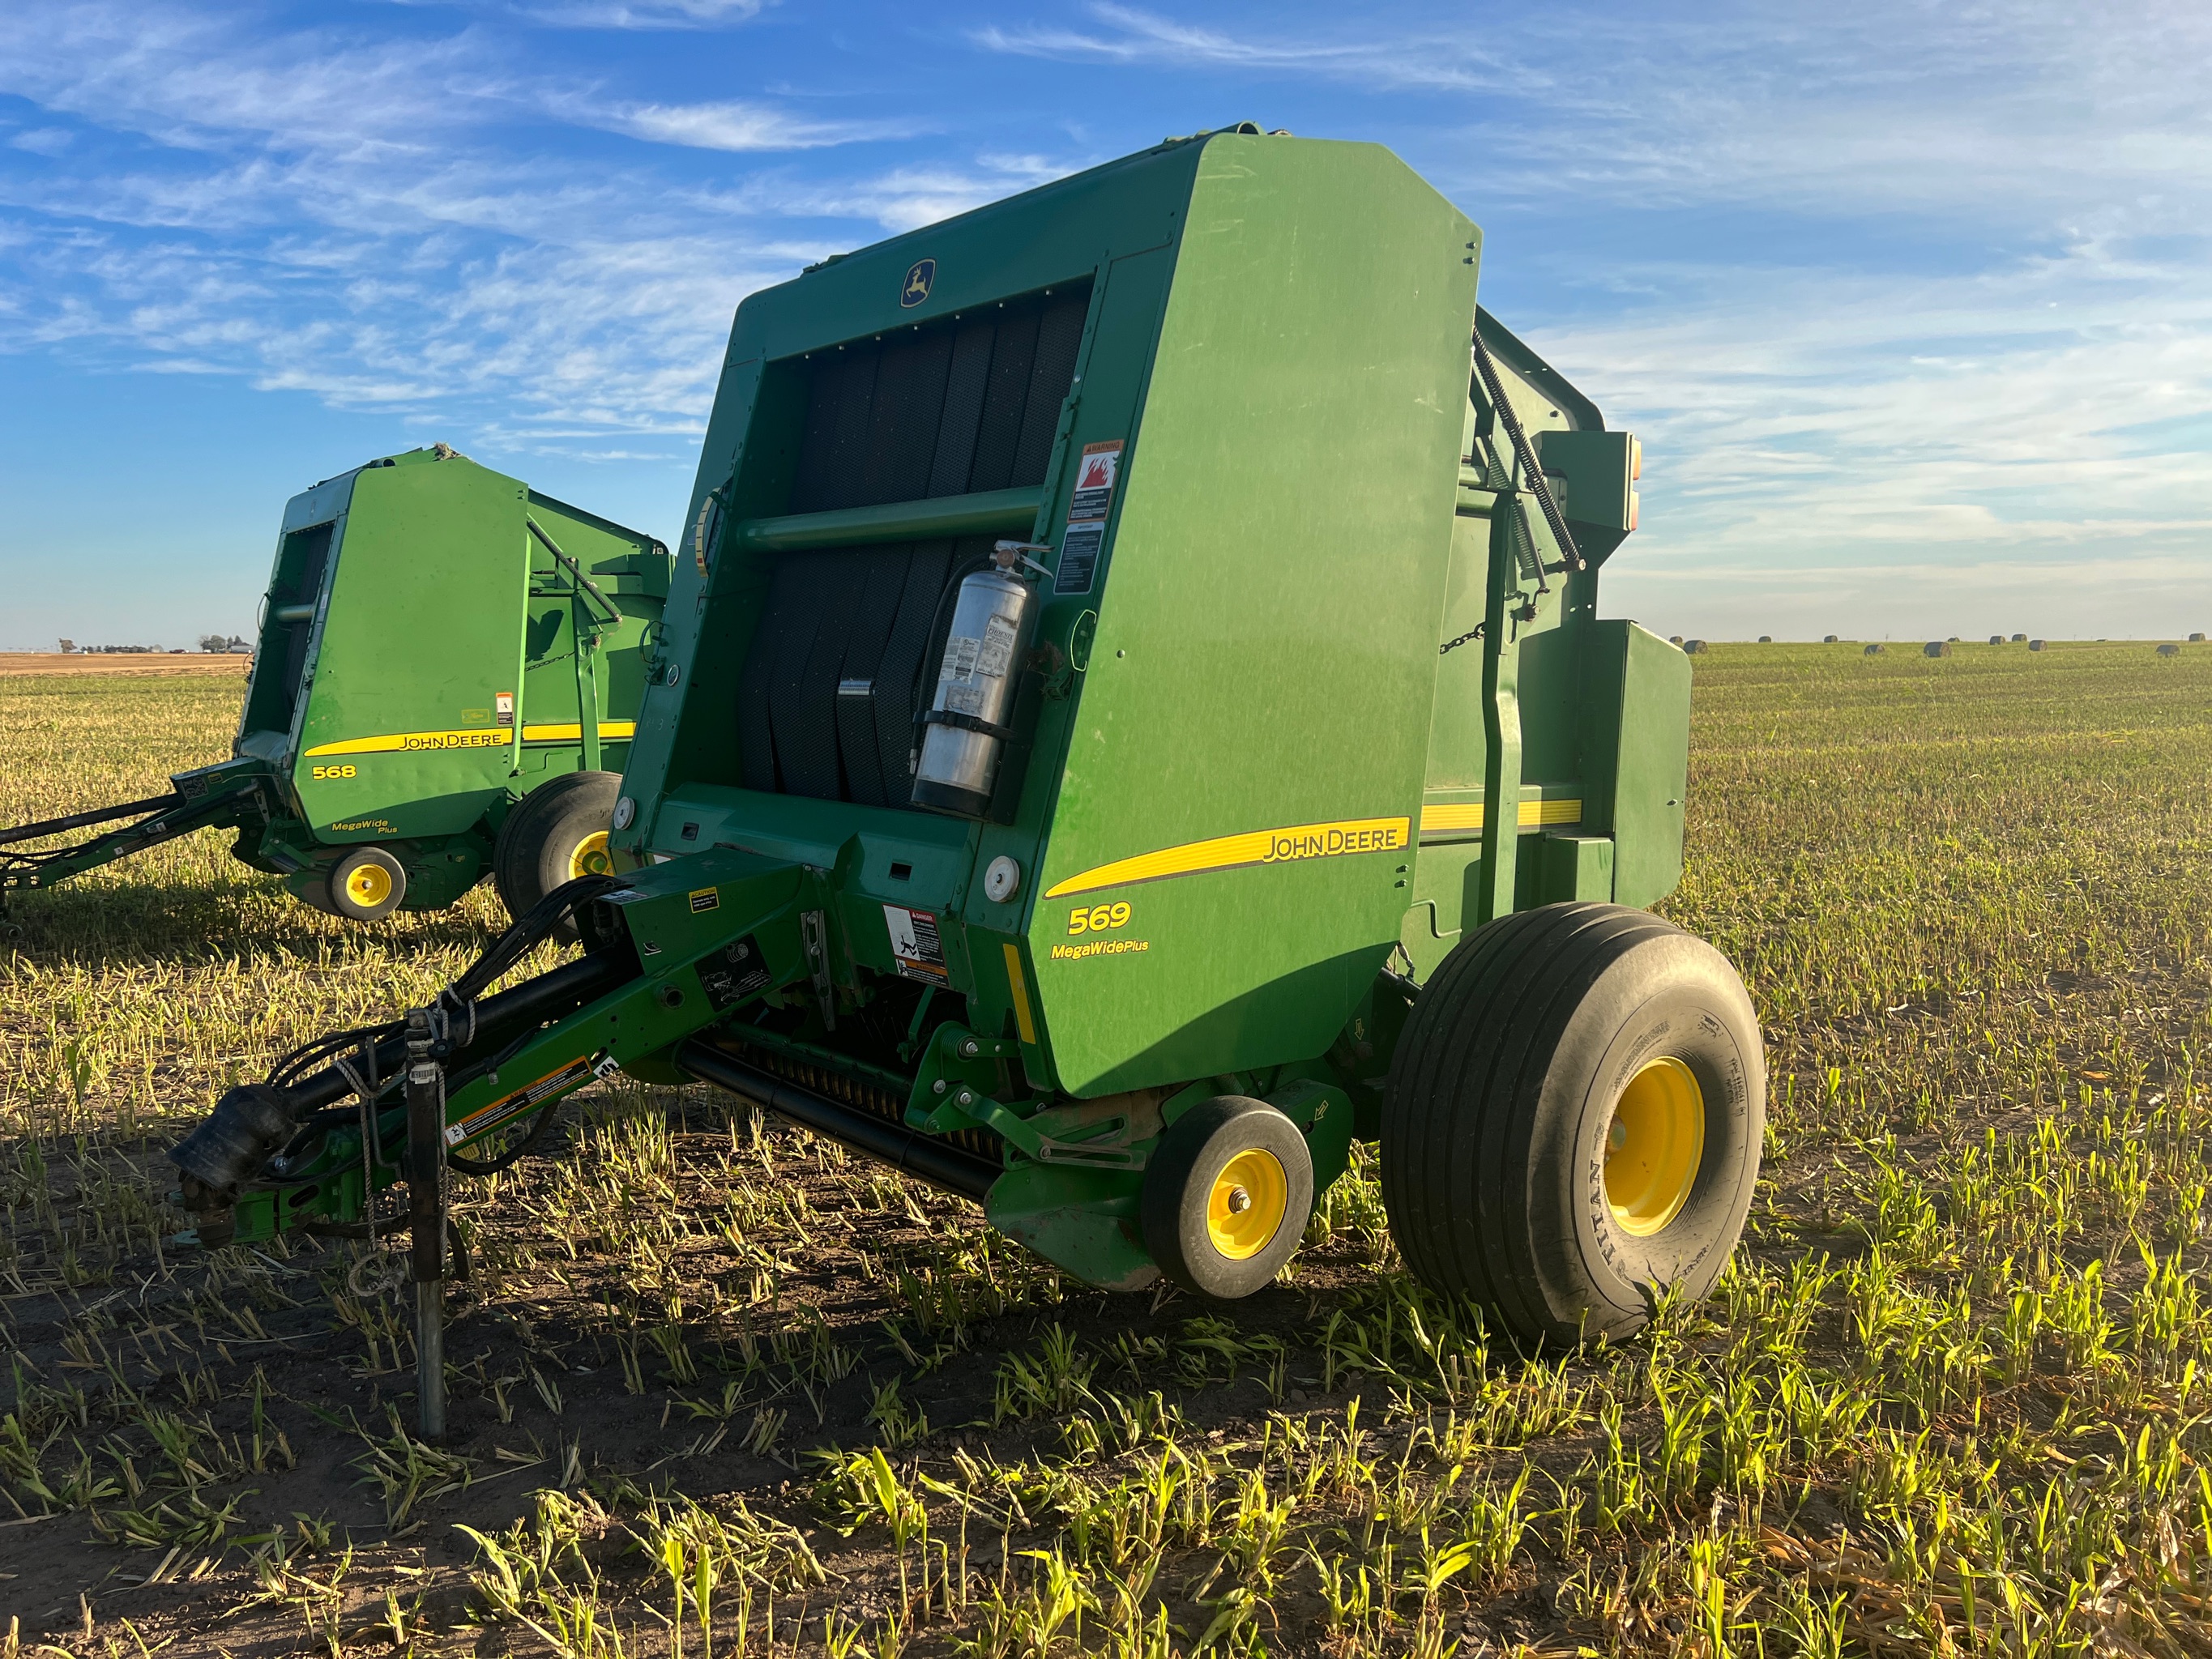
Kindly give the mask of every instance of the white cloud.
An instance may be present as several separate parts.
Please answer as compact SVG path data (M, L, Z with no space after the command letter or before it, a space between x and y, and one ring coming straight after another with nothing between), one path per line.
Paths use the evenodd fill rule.
M583 100L571 100L562 109L572 120L654 143L723 151L789 151L847 143L897 134L908 130L890 124L810 120L765 105L736 100L682 105L648 103L594 105Z
M550 27L584 29L653 30L726 27L751 20L764 9L765 0L544 0L543 3L517 3L513 9L518 14Z
M1503 65L1480 44L1491 31L1462 27L1379 40L1370 21L1356 24L1334 38L1293 39L1278 19L1258 38L1243 38L1224 30L1185 24L1132 6L1097 3L1086 9L1102 27L1089 31L1055 25L988 26L971 31L971 39L989 51L1024 56L1189 69L1200 66L1320 75L1389 87L1416 87L1468 90L1501 83Z
M2212 461L2203 443L2165 436L2212 420L2212 301L2190 263L2142 269L2124 285L2059 260L1999 272L1909 279L1700 272L1696 286L1669 272L1670 304L1593 323L1529 329L1530 343L1646 441L1644 523L1607 577L1607 607L1692 633L1955 632L2148 633L2161 617L2212 608Z
M2212 112L2197 89L2212 12L2156 3L2085 29L2053 0L1967 9L1895 0L1825 11L1746 0L1686 17L1543 8L1484 20L1386 6L1344 22L1283 9L1092 8L964 36L1006 96L963 99L944 77L943 21L921 19L904 93L833 105L775 77L645 76L604 41L567 57L535 49L514 19L629 31L744 24L759 8L708 0L478 0L467 27L381 32L368 9L290 32L173 0L0 9L0 88L30 105L0 149L0 350L53 348L164 373L223 373L438 426L458 442L584 455L683 453L700 427L737 300L827 252L975 208L1123 148L1103 111L1141 83L1218 118L1293 104L1385 137L1487 228L1483 290L1511 324L1650 447L1644 526L1607 576L1609 607L1674 606L1675 631L1855 630L1839 611L1912 623L1912 608L2009 593L2037 630L2121 632L2120 608L2184 605L2212 566L2212 295L2201 279L2212 245ZM1053 131L1077 108L1084 124L1069 152L1016 150L1003 134ZM835 58L851 92L900 54Z
M0 168L0 350L67 345L160 372L233 373L264 389L307 391L336 407L465 416L499 445L538 431L584 453L611 453L611 434L686 448L702 428L732 310L744 295L832 249L789 232L793 219L909 215L957 196L964 206L1021 182L1021 170L983 169L983 179L859 181L832 200L791 179L707 191L654 171L654 156L533 155L544 121L615 130L678 149L785 153L848 142L876 130L750 101L629 102L519 66L471 33L396 42L308 32L265 36L172 7L129 12L99 3L0 20L0 88L136 141L60 170ZM737 8L679 9L697 21L734 18Z

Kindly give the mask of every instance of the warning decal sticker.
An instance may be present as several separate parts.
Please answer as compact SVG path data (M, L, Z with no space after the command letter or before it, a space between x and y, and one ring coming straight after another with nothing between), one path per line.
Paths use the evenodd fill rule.
M1087 445L1083 452L1067 518L1070 523L1105 519L1108 515L1123 446L1121 441Z
M591 1079L598 1072L592 1056L580 1056L522 1088L495 1101L446 1127L445 1139L448 1146L459 1146Z
M950 981L936 917L931 913L885 903L884 909L892 955L898 972L904 976L941 986Z
M1054 582L1055 595L1082 594L1091 591L1125 444L1119 440L1086 445L1082 453L1063 535Z
M1090 592L1104 534L1105 525L1103 520L1067 526L1063 539L1054 585L1055 595L1081 594Z
M754 936L748 934L701 960L696 966L702 989L713 1010L719 1013L768 989L773 979Z

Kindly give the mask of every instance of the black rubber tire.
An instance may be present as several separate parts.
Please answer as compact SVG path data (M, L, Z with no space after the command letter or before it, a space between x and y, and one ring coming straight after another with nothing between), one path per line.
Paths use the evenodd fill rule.
M379 922L398 911L404 899L408 884L405 869L398 859L383 847L359 846L346 852L332 865L324 884L325 906L331 914L355 922ZM354 872L366 869L380 872L388 885L384 896L374 903L364 903L355 898L347 889Z
M571 862L578 847L593 834L608 832L620 788L620 775L603 771L580 771L558 776L537 787L510 811L499 832L494 850L493 870L495 886L511 918L518 920L549 892L571 880ZM572 921L563 922L557 936L572 944L579 938Z
M1394 1237L1410 1270L1431 1288L1475 1300L1508 1334L1532 1343L1630 1336L1647 1323L1656 1289L1674 1286L1694 1299L1708 1294L1740 1236L1757 1177L1764 1128L1765 1072L1758 1019L1735 968L1712 946L1645 911L1577 902L1517 913L1486 927L1452 951L1421 993L1395 1054L1381 1128L1381 1186ZM1604 1152L1616 1105L1628 1080L1650 1060L1673 1056L1695 1075L1705 1105L1704 1146L1698 1172L1679 1212L1656 1233L1637 1237L1616 1224L1604 1188Z
M1184 1288L1218 1300L1237 1300L1267 1286L1297 1247L1311 1212L1314 1194L1311 1158L1302 1133L1282 1112L1258 1099L1221 1095L1199 1103L1170 1126L1145 1169L1140 1195L1140 1226L1146 1247L1163 1273ZM1238 1259L1226 1255L1213 1243L1207 1224L1207 1200L1216 1181L1233 1158L1249 1148L1271 1152L1283 1168L1286 1188L1283 1218L1265 1245L1251 1256Z

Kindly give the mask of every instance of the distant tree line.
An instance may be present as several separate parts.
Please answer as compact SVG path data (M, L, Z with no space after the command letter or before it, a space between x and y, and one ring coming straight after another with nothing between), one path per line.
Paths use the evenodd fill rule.
M63 638L58 641L63 654L155 653L185 654L186 647L163 648L157 645L78 645L71 639ZM241 636L209 634L199 636L197 649L206 653L251 653L252 644Z

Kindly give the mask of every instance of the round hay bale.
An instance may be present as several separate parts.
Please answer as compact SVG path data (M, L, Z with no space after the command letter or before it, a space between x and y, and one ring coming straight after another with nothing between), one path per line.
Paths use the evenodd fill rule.
M2025 633L2015 633L2011 635L2011 641L2014 643L2026 643L2028 637Z
M1989 640L1989 643L1993 646L2000 646L2006 642L2003 635L1992 635Z
M1838 636L1833 634L1830 634L1824 636L1823 643L1832 644L1838 642Z
M1950 641L1931 641L1923 647L1923 656L1931 659L1948 657L1952 654Z
M1689 639L1685 641L1681 647L1686 654L1703 654L1707 653L1708 649L1707 642L1702 639Z
M1881 642L1874 642L1865 645L1863 655L1871 656L1884 653L1885 647Z
M2028 641L2028 647L2031 652L2042 653L2045 648L2045 641L2036 639Z
M2161 657L2177 657L2180 653L2180 645L2172 642L2166 642L2157 645L2156 654Z
M1669 642L1679 649L1684 646L1684 637L1680 635L1674 635L1670 637Z
M2188 636L2190 642L2204 642L2207 637L2204 632L2191 632Z
M1763 644L1772 642L1772 636L1766 635L1760 635L1758 639L1758 642Z

